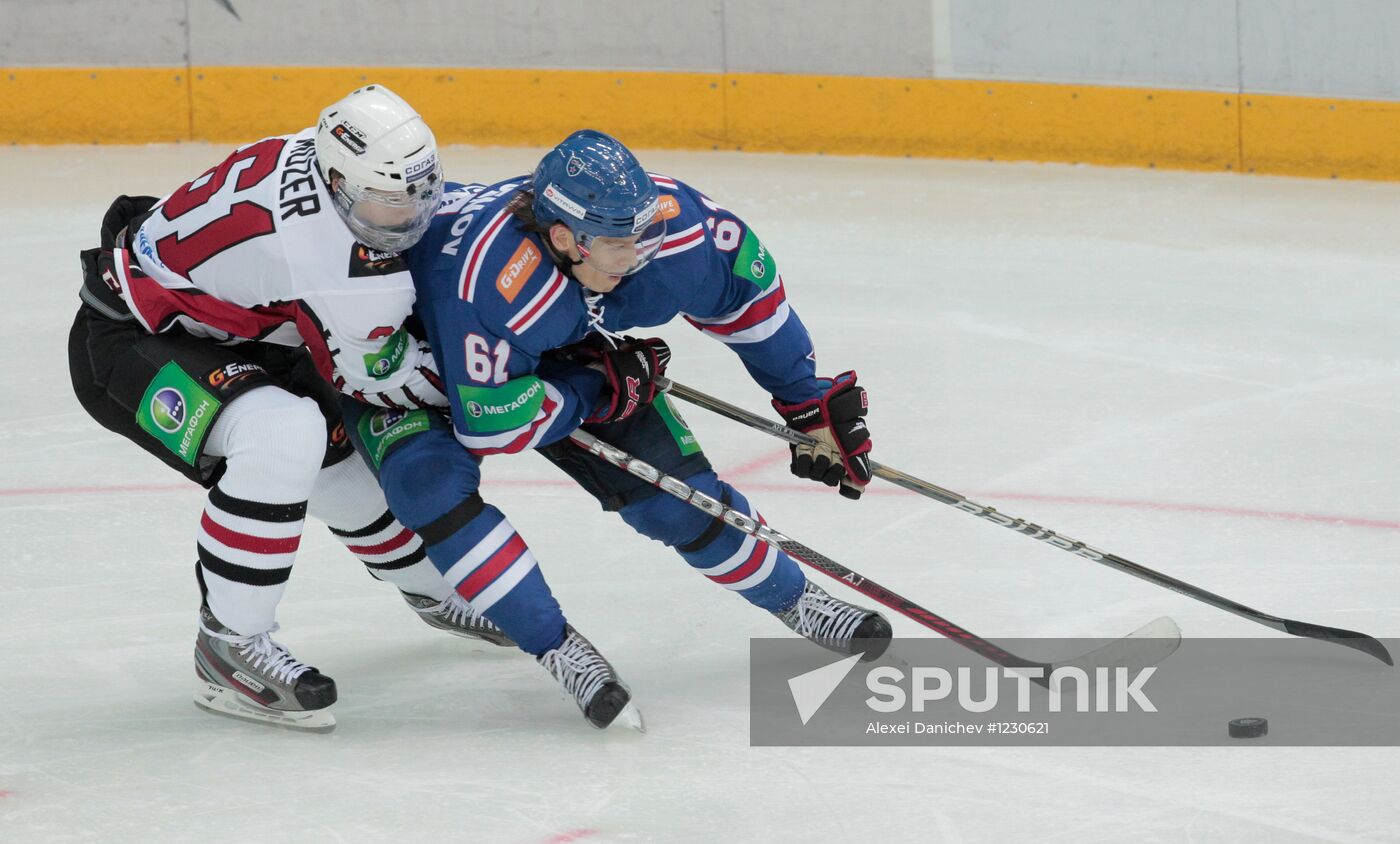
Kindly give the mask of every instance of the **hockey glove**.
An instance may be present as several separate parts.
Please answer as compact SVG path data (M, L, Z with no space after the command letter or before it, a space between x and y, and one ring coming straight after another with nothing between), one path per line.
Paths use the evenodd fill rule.
M584 421L590 423L610 423L624 420L653 401L658 392L654 379L663 374L671 356L669 346L659 338L640 339L625 336L619 348L602 348L600 343L586 341L571 348L574 359L603 373L607 380L607 389L596 412Z
M791 471L795 476L819 481L829 486L840 486L840 495L857 500L872 477L868 453L871 449L870 437L864 418L868 411L868 398L865 390L856 384L856 372L850 371L829 379L820 379L825 391L819 398L796 404L787 404L775 399L772 404L789 426L818 440L815 446L791 445Z
M125 248L126 244L117 242L123 232L134 235L136 230L149 214L150 210L158 201L156 197L123 195L115 199L104 216L100 233L100 242L103 249Z

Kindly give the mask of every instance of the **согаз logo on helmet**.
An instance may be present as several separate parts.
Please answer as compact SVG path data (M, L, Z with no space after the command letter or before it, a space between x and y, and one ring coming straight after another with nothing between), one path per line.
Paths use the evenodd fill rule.
M167 387L160 390L153 396L149 409L155 424L162 430L168 433L175 433L184 425L186 417L186 402L182 393L174 388Z
M420 161L408 165L405 169L405 179L407 183L412 183L420 179L433 173L437 166L437 155L431 154Z
M656 216L659 208L659 199L652 201L640 212L635 216L632 231L634 234L640 232L648 226Z

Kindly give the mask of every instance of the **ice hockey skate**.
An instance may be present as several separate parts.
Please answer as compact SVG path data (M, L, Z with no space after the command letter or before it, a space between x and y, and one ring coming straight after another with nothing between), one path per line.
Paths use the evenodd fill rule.
M640 712L631 702L629 689L622 684L613 668L591 643L570 625L565 626L565 640L560 646L540 655L537 660L575 701L589 723L596 728L604 729L620 716L629 727L645 733L645 726Z
M891 625L881 614L843 601L830 595L821 588L809 581L795 604L786 610L773 613L791 630L825 648L846 655L861 653L864 661L876 660L888 647L892 633Z
M213 713L269 725L312 732L330 732L336 725L335 717L326 709L337 700L335 682L312 667L295 660L285 647L270 638L276 627L266 633L250 636L239 636L221 624L205 605L201 610L195 653L196 672L200 680L194 696L195 705Z
M514 646L515 642L493 623L476 612L467 601L455 592L443 601L437 601L429 597L401 592L405 600L429 626L465 638L482 640L497 646Z

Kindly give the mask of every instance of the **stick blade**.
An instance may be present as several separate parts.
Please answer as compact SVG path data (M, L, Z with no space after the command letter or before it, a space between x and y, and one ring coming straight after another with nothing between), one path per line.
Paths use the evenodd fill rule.
M1103 646L1073 659L1055 663L1055 667L1068 666L1079 667L1092 677L1095 668L1108 667L1143 668L1158 664L1177 650L1181 643L1181 631L1172 618L1163 616L1148 623L1130 633Z
M1331 642L1363 652L1381 661L1387 665L1393 666L1394 662L1385 645L1373 637L1359 632L1292 620L1284 619L1284 631L1293 635L1317 639Z

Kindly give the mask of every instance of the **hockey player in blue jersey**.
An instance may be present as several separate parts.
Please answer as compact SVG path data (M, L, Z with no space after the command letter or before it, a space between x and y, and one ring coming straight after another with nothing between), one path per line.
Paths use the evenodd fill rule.
M786 421L820 440L821 447L793 447L791 470L858 498L871 477L865 394L852 371L830 378L816 377L812 340L790 305L772 255L740 218L682 182L645 172L626 147L603 133L581 130L550 152L532 175L492 185L451 186L428 233L408 255L418 294L417 310L448 386L451 420L430 412L350 408L354 438L378 474L393 512L426 541L428 555L460 595L540 661L574 698L590 723L603 728L627 705L630 695L602 654L567 623L528 547L501 511L481 499L479 458L536 448L636 530L673 548L698 572L775 615L793 631L838 652L877 655L889 644L890 625L880 614L839 600L808 581L794 560L577 448L567 435L579 426L752 517L758 514L741 493L718 478L694 438L654 383L670 356L664 341L627 338L624 330L663 324L678 316L731 347Z

